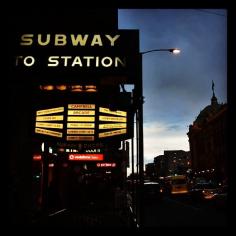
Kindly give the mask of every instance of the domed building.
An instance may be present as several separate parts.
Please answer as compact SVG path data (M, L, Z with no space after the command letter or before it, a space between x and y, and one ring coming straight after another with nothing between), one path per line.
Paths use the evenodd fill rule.
M196 176L200 176L209 179L213 179L220 182L227 181L228 177L227 170L227 139L226 141L227 133L227 104L219 104L215 95L214 90L214 83L212 85L213 94L211 100L211 104L205 107L199 114L194 122L189 127L189 131L187 134L189 138L190 149L192 162L192 169Z

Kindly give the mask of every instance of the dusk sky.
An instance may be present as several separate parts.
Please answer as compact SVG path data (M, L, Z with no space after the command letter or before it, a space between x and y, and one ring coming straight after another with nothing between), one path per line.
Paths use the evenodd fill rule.
M153 161L155 156L164 154L164 150L180 150L189 151L189 146L187 133L189 125L193 123L200 111L210 104L212 95L212 80L214 81L215 87L215 94L219 103L227 103L227 10L223 9L121 9L119 12L119 29L138 29L140 36L140 52L154 49L177 48L181 49L180 55L174 55L168 52L154 52L143 55L143 91L145 103L144 104L144 160L145 164Z

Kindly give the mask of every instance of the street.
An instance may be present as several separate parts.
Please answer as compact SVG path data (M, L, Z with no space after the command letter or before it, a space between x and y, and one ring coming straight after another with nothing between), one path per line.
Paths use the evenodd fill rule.
M162 200L158 202L151 202L145 203L144 212L144 227L174 227L178 226L183 227L187 226L202 227L227 227L227 217L225 209L218 209L216 208L208 202L199 204L192 202L189 196L176 196L174 197L164 196Z

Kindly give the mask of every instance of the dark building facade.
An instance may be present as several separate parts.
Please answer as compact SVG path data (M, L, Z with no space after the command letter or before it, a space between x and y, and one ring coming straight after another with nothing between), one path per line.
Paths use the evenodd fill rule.
M177 174L178 175L185 175L187 172L191 167L191 162L190 153L189 151L177 150L166 150L165 152L164 150L164 155L160 155L154 158L154 163L148 163L146 166L146 174L147 176L151 176L156 179L161 178L159 177L164 177Z
M164 155L168 163L166 166L167 166L166 174L169 175L173 175L175 174L182 175L186 174L187 171L190 167L190 152L181 150L167 150L169 151L164 151Z
M154 180L156 176L155 168L155 164L153 163L147 163L145 166L145 178L150 180Z
M189 142L191 155L193 172L197 175L205 177L212 178L218 181L222 181L227 180L227 145L226 147L227 142L226 137L227 133L226 129L227 123L227 104L219 104L213 90L213 95L211 99L211 104L205 107L200 113L197 117L193 124L189 126L189 131L187 134L189 138Z
M158 177L165 176L167 172L168 168L167 169L168 161L167 163L166 159L164 155L160 155L154 158L154 162L156 173L156 174Z

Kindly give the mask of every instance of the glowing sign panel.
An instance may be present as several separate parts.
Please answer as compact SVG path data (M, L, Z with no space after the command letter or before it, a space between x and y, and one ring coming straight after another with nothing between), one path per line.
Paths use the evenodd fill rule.
M94 136L68 136L66 137L67 141L94 141Z
M54 123L40 122L36 122L36 127L51 128L63 129L63 124L58 123Z
M99 167L112 167L112 168L116 167L116 163L97 163L96 166Z
M83 115L81 116L86 115L95 115L95 111L91 110L68 110L68 115Z
M68 141L94 141L98 139L115 136L121 135L122 139L125 139L124 134L129 136L130 125L127 124L129 118L127 111L118 110L114 111L108 108L104 107L98 107L99 113L96 117L96 108L95 104L67 104L68 108L66 107L59 107L48 109L40 110L36 111L35 133L56 137L64 138ZM46 114L56 113L57 112L63 112L60 116L59 114L45 115ZM56 129L60 129L59 132L53 131ZM64 120L64 116L65 114L65 122L58 122ZM64 111L67 109L66 113L64 114ZM111 115L102 114L104 113L110 114ZM98 121L98 125L94 123Z
M63 115L56 115L54 116L38 116L36 117L36 121L57 121L55 120L59 121L63 120Z
M67 134L94 134L94 130L92 129L67 129Z
M82 117L72 116L68 116L67 119L69 121L77 121L90 122L94 122L95 121L95 117L86 117L88 116L84 117L86 116Z
M45 129L37 128L35 128L35 133L37 133L51 136L58 137L62 137L62 133L60 132L53 131Z
M127 116L127 112L118 110L116 111L111 111L111 110L107 108L99 107L99 112L110 114L121 116L125 116L126 117Z
M68 104L68 109L95 109L95 104Z
M48 109L40 110L36 112L36 115L43 115L55 113L63 112L64 111L64 107L57 107L59 108L54 108Z
M102 161L104 159L104 155L102 154L69 154L69 160L74 161Z
M124 134L128 131L125 129L120 129L118 130L111 131L100 133L99 134L99 138L102 138L112 136Z
M125 123L117 123L115 124L99 124L99 129L113 129L122 128L126 128L127 126L127 124Z
M33 158L33 160L38 161L36 160L41 160L41 155L34 155Z
M120 117L106 116L99 116L99 120L101 121L105 121L118 122L127 122L127 118L125 117Z
M67 128L94 128L95 127L95 123L67 123Z

